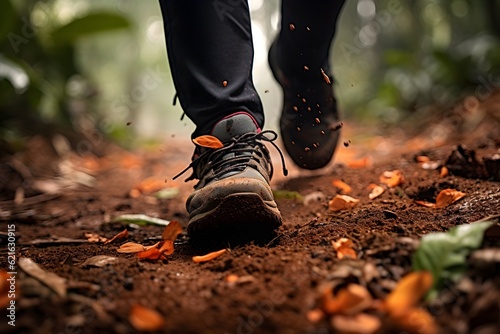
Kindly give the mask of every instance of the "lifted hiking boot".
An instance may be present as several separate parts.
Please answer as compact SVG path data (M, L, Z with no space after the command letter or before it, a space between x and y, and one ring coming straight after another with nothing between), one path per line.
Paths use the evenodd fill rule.
M277 148L273 142L277 137L276 133L268 130L260 132L253 118L245 113L236 113L218 122L213 129L211 136L203 136L194 140L198 145L200 153L185 170L175 177L179 176L189 168L193 167L193 174L187 180L196 179L200 180L186 202L186 207L190 217L188 228L188 234L193 240L204 243L224 241L245 242L252 240L267 240L274 235L275 231L281 224L281 215L277 207L269 182L272 176L273 169L268 150L262 142L267 141ZM283 165L285 176L287 171Z
M307 71L317 71L317 79L304 81L296 78L287 77L278 64L277 49L274 42L269 51L269 63L274 76L283 89L284 101L280 121L281 137L287 152L298 166L305 169L318 169L327 165L332 159L339 137L341 125L330 79L323 69L307 69Z

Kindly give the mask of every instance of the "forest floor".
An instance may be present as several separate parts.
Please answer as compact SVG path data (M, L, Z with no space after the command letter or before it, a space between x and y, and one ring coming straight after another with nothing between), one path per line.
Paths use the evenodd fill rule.
M0 270L16 271L15 328L8 324L6 291L13 288L2 280L0 333L130 333L149 329L164 333L292 333L369 332L371 323L381 333L498 333L500 329L500 239L498 233L488 233L478 250L474 250L468 258L464 276L446 283L435 298L415 305L427 311L405 323L391 320L390 312L379 305L412 269L413 257L423 235L433 232L445 232L454 226L468 224L500 213L500 98L498 94L485 101L469 97L446 110L444 119L433 119L432 113L384 136L367 136L365 130L348 123L344 125L343 142L332 166L315 173L301 171L288 164L292 176L277 175L272 184L284 222L274 239L258 244L228 245L225 254L206 262L196 264L192 258L213 251L192 244L184 231L174 242L174 253L161 260L141 260L135 255L116 252L119 246L128 240L149 246L161 241L164 226L114 222L113 218L125 214L140 214L180 222L185 228L188 218L184 205L194 183L170 180L189 163L191 149L186 139L173 138L161 149L127 152L110 144L103 156L74 154L61 138L51 141L38 137L32 138L23 151L2 156L1 243L7 245L10 230L15 233L16 268L8 268L8 248L0 248ZM325 310L326 293L337 294L349 284L362 289L372 301L363 312ZM418 205L417 201L435 202L438 194L447 188L465 193L464 197L440 209ZM335 212L328 203L339 193L360 200L353 208ZM99 240L89 241L89 232L109 239L126 228L129 237L106 244ZM399 170L405 179L390 188L380 177ZM334 246L342 237L353 242L345 254ZM371 200L369 195L375 185L382 186L383 194ZM151 193L164 187L163 199ZM276 174L280 174L279 159L274 159ZM351 191L340 183L331 184L336 179L350 185Z

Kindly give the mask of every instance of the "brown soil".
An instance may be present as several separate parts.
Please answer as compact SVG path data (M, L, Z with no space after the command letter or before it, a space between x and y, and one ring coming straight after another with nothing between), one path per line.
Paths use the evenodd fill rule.
M487 118L466 137L456 138L459 127L455 123L449 136L439 144L426 142L425 132L416 140L399 141L397 135L386 139L393 145L383 154L374 154L374 165L353 169L340 162L322 174L306 176L295 171L292 178L278 177L273 186L280 189L297 191L304 196L319 191L325 196L305 206L299 199L277 199L284 221L276 238L266 244L228 245L229 251L208 263L194 263L191 257L207 251L192 244L184 234L175 242L175 252L165 261L143 261L115 251L120 243L106 245L83 243L32 245L34 240L52 240L63 237L83 240L87 231L110 238L125 227L119 223L105 223L119 214L138 213L187 223L184 201L193 184L166 183L180 188L180 194L172 199L158 200L149 196L129 197L130 189L139 181L151 175L170 177L183 168L188 159L183 146L170 145L168 152L127 154L112 148L110 155L93 160L77 160L95 175L94 187L77 186L52 195L26 192L24 201L16 206L10 193L4 192L0 213L2 232L7 230L7 222L15 225L18 257L29 257L44 269L67 279L69 284L68 296L62 298L18 270L17 285L20 293L16 305L16 327L7 326L4 312L1 317L0 331L22 333L135 333L129 321L131 306L138 303L158 311L167 321L163 333L332 333L329 322L310 323L305 314L316 306L323 285L334 281L357 282L367 287L374 297L383 299L401 278L411 270L411 258L420 237L426 233L446 231L453 226L469 223L500 212L500 183L484 170L483 160L499 152L499 126ZM481 265L470 262L465 278L455 284L448 284L435 301L424 305L435 318L443 333L496 333L500 328L500 287L499 262L491 261ZM459 144L463 144L475 152L478 165L455 158L448 165L469 167L480 174L459 176L459 169L442 178L438 169L425 170L415 159L423 154L442 166ZM337 212L328 211L328 201L340 191L330 184L337 177L352 186L351 196L361 200L353 210ZM401 186L390 189L374 200L368 199L370 183L379 183L379 177L385 170L401 170L406 180ZM416 205L414 200L433 201L439 191L450 187L466 193L466 197L443 209L432 209ZM30 156L30 170L42 169L55 156L42 139L31 142L38 154L25 152L17 157L24 161ZM151 245L161 239L162 226L128 226L129 240ZM353 239L358 260L338 259L331 242L342 237ZM355 143L356 131L346 135L354 143L339 152L339 159L354 157L353 150L362 155L371 147ZM80 266L85 260L96 255L116 256L120 260L101 268ZM485 239L483 248L500 248L500 240ZM1 248L1 268L6 269L7 249ZM228 283L225 278L232 273L240 278L236 283ZM366 275L366 266L372 268L371 275Z

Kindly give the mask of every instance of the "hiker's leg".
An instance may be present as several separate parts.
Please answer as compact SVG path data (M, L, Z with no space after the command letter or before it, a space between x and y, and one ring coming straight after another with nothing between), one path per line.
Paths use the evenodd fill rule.
M163 17L169 61L174 82L181 105L186 114L197 126L193 137L210 133L217 122L226 116L236 112L243 111L252 115L261 129L264 122L263 107L252 81L253 51L250 15L247 1L237 0L160 0Z

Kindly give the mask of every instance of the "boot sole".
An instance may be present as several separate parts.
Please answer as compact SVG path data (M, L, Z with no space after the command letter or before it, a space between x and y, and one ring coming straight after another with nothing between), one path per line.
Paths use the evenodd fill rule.
M245 243L249 241L267 241L275 235L275 231L282 223L281 215L276 205L275 201L265 201L257 193L236 193L225 196L214 209L197 215L191 218L188 227L188 234L192 240L198 243L225 243L227 247L227 242L236 243Z

